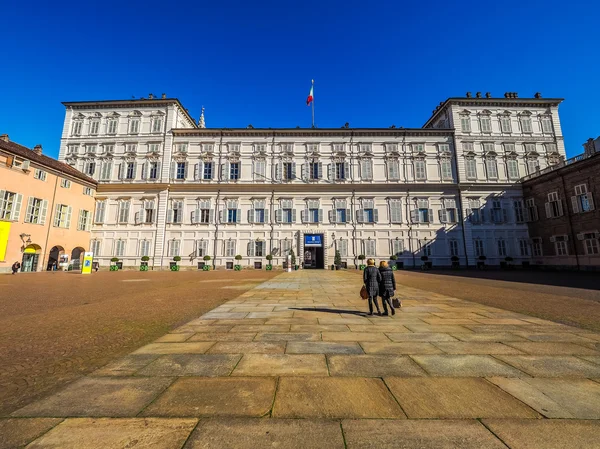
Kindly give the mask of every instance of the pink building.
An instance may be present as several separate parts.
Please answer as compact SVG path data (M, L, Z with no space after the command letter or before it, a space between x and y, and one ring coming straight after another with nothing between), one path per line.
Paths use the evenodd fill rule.
M43 155L41 144L31 149L10 141L7 134L0 135L0 272L10 272L13 264L18 261L23 272L43 271L54 267L63 269L71 266L78 268L79 261L85 251L89 251L90 231L95 203L94 196L97 184L94 180L68 165Z

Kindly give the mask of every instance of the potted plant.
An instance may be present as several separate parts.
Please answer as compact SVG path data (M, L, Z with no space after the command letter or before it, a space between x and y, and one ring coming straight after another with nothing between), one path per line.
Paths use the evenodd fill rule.
M512 261L513 263L513 258L511 256L507 256L506 258L505 256L506 269L513 269L514 265L513 267Z
M205 255L203 258L204 262L205 260L205 264L203 267L203 271L208 271L210 270L210 266L208 263L211 259L212 258L208 255Z
M392 270L396 271L398 268L397 262L396 262L398 258L396 254L394 254L390 256L390 260L392 261L391 266Z
M338 250L335 251L334 262L335 270L339 270L342 265L341 252Z
M110 271L118 271L119 268L118 267L117 263L119 260L119 258L117 257L112 257L111 260Z
M366 266L363 261L365 260L366 256L363 254L362 254L358 256L358 258L361 262L360 261L359 268L360 270L364 270L366 267Z
M180 266L179 268L178 262L181 261L181 257L179 256L174 256L173 259L174 262L170 262L170 270L173 271L179 271Z
M477 268L480 269L485 269L485 260L487 259L486 256L482 255L478 257Z
M234 265L234 270L237 271L241 271L241 266L239 262L240 261L242 260L242 256L238 254L238 255L235 256L235 260L238 262Z
M428 256L424 256L421 256L421 260L423 263L421 268L424 270L427 270L432 268L432 262L429 262L428 259L429 259Z
M452 267L455 268L459 268L460 266L459 260L460 260L458 256L453 256L451 257Z
M149 256L142 256L141 259L140 271L148 271L148 266Z
M266 258L268 262L266 266L266 270L269 271L271 271L273 267L272 266L271 262L273 258L274 257L270 254L266 256Z
M299 268L299 267L296 263L296 257L294 252L292 248L289 253L291 257L291 263L294 268L294 270L298 270Z

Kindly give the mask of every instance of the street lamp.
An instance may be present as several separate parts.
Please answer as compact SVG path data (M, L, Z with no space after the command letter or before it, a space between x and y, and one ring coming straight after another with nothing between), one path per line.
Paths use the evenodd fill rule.
M21 233L19 236L21 239L23 243L23 249L28 246L32 243L31 238L30 239L31 235L29 234ZM28 239L25 239L26 238Z

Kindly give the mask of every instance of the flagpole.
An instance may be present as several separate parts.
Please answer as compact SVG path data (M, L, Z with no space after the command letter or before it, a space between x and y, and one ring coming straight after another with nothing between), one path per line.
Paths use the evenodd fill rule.
M311 103L312 103L312 128L315 128L314 111L314 78L312 81L313 99Z

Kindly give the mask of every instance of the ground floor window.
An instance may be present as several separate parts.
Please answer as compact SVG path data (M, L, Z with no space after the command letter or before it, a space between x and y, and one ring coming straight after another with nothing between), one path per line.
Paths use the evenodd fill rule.
M485 256L484 245L483 240L479 239L475 239L474 242L475 250L477 257Z
M586 253L588 255L595 255L599 254L599 250L598 239L594 238L589 238L589 237L584 240Z
M543 253L542 252L542 243L540 238L534 238L532 242L532 252L534 257L541 257Z
M449 241L450 256L459 256L459 248L458 241L459 240L453 239Z
M566 241L562 240L558 240L556 241L555 242L555 252L557 256L567 256L568 254L567 245Z
M498 256L502 257L506 257L507 255L507 248L506 241L503 239L499 239L497 242L497 246Z

